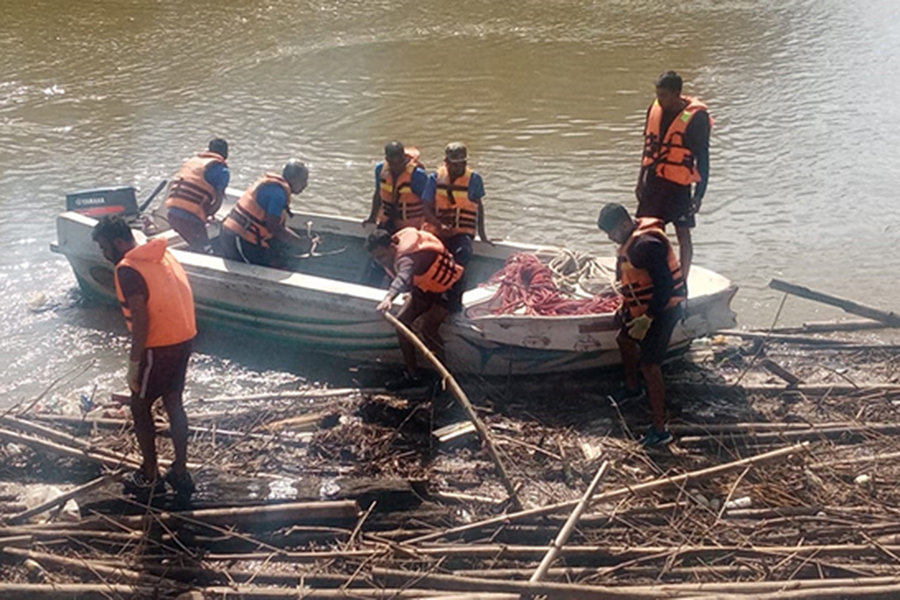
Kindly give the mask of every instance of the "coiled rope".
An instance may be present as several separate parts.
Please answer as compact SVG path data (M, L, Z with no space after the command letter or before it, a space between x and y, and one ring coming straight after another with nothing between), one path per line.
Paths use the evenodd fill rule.
M492 314L512 314L550 316L600 314L612 312L617 309L621 301L613 286L614 272L589 255L566 250L551 255L543 254L546 264L535 254L517 253L508 258L503 268L492 276L488 284L497 286L497 290L489 303Z

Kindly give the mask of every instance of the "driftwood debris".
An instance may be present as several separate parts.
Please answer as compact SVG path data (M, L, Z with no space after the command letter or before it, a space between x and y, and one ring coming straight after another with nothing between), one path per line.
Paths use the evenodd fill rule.
M564 546L593 498L595 492L605 476L609 468L609 461L604 461L586 490L584 495L571 514L557 536L552 542L548 551L531 577L529 582L538 582L542 580Z
M664 488L685 485L689 482L701 480L748 467L761 465L774 460L783 459L792 454L803 451L808 447L808 442L799 444L764 453L756 456L676 476L665 476L649 482L604 493L594 497L594 503L610 502L632 495L644 494ZM485 527L514 521L523 518L546 515L576 507L580 500L573 500L539 508L521 511L410 539L406 543L419 543Z
M846 312L881 322L894 327L900 326L900 316L895 313L881 310L817 291L812 290L806 287L793 284L776 279L772 279L769 284L770 288L842 309Z
M498 475L510 498L512 505L517 509L523 508L517 496L517 489L511 480L493 441L489 431L480 418L463 390L453 376L417 335L387 311L383 316L395 329L415 346L440 374L443 380L462 407L478 432L495 465Z
M750 368L735 346L706 359L715 369L686 365L672 384L672 431L681 439L668 450L645 451L620 433L618 417L598 397L606 392L599 380L557 382L548 401L533 400L529 388L515 381L499 393L478 379L459 378L471 398L483 393L490 416L490 433L533 509L511 510L490 456L468 444L441 444L432 434L453 417L387 393L368 395L355 390L320 401L263 400L248 406L194 403L190 419L210 430L191 437L190 458L205 468L194 475L199 490L187 504L170 492L149 500L124 496L119 485L90 485L113 464L129 470L139 454L125 420L99 421L102 407L82 420L76 417L42 419L44 411L0 421L0 470L40 488L43 480L77 486L80 517L68 513L63 523L51 508L47 522L29 521L20 509L0 528L0 597L42 598L347 598L409 598L511 600L531 595L552 598L890 598L900 593L900 491L896 416L899 364L895 350L812 350L766 342L766 356L805 380L792 389L766 384L772 379L756 360ZM0 488L0 513L10 518L9 506L41 504L58 490L36 489L28 501L15 485ZM274 431L307 429L308 444L292 444ZM171 440L161 436L156 443L163 461L172 457ZM592 491L588 481L605 473L606 491ZM643 416L636 410L623 417L641 428ZM804 438L811 444L786 445Z

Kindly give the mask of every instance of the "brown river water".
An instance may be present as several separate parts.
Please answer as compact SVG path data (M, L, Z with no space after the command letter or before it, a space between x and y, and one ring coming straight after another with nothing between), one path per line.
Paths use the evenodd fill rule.
M7 246L0 255L0 405L32 397L73 368L54 391L60 396L121 387L127 342L120 314L82 299L66 261L48 251L66 192L102 185L136 184L144 195L215 134L229 139L233 186L242 187L293 155L311 164L311 186L294 203L326 212L365 216L373 184L373 168L385 141L396 138L420 148L427 163L435 165L446 141L466 141L473 166L485 176L489 236L608 253L613 249L595 227L598 209L609 200L633 205L643 119L658 73L673 68L685 76L686 92L706 100L714 117L709 188L695 234L695 262L732 278L741 289L734 303L741 325L770 325L782 296L765 286L775 276L888 309L899 309L900 205L897 201L900 139L900 4L893 0L700 0L678 4L651 0L486 2L257 0L0 0L0 237ZM191 392L226 392L299 380L352 382L353 371L209 331L200 338L191 376ZM786 305L778 324L833 318L837 312L793 298Z

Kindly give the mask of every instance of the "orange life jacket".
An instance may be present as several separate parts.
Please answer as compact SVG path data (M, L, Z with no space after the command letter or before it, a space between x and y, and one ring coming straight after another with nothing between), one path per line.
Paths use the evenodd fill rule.
M165 205L167 209L177 207L193 214L204 222L211 215L217 192L215 188L206 181L205 176L206 168L212 163L217 162L227 166L227 162L221 155L211 152L203 152L188 160L173 179Z
M430 233L416 229L412 227L407 227L394 234L392 242L396 248L395 264L400 258L423 252L430 252L435 254L434 260L426 272L420 275L414 275L412 285L425 292L443 293L452 287L462 276L464 268L456 263L439 238Z
M290 185L279 175L272 173L267 173L245 191L224 221L224 226L251 244L267 248L274 235L266 225L266 212L257 201L258 190L262 185L275 183L281 186L287 195L288 202L281 216L281 225L285 223L287 217L290 213L289 208L291 193Z
M451 181L446 165L441 165L438 169L435 196L435 214L446 228L441 231L446 238L459 234L467 234L474 237L476 233L476 227L479 204L469 199L468 188L473 170L467 167L463 175Z
M383 162L380 178L379 189L381 204L377 221L379 228L391 221L397 230L407 227L420 228L424 222L424 209L421 198L412 191L411 183L412 175L416 168L421 168L422 164L419 160L419 151L412 147L406 149L407 163L405 168L395 180L387 161Z
M653 281L646 269L634 267L628 258L627 252L635 241L642 235L651 235L665 242L668 254L667 259L674 283L673 294L666 307L673 307L684 300L686 291L680 266L671 244L664 232L664 224L662 220L654 218L638 218L637 226L627 241L621 245L618 252L617 267L617 277L619 284L619 291L623 298L623 307L628 310L631 318L637 317L646 313L653 294Z
M147 348L153 348L177 344L193 339L197 333L193 295L185 271L181 265L167 249L166 239L156 238L129 251L115 267L115 283L117 295L129 330L133 328L132 311L123 293L119 279L119 270L124 267L129 267L137 271L143 278L148 290L147 305L149 328L147 342Z
M646 123L644 136L645 138L642 162L642 167L652 167L658 177L683 185L699 182L702 178L697 167L694 155L684 144L684 136L691 121L698 111L707 111L707 106L694 97L682 97L688 104L672 122L663 139L660 132L663 110L657 99L650 108Z

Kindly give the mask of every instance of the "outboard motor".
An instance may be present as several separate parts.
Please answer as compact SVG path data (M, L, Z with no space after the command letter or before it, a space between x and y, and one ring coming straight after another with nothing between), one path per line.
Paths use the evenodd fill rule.
M130 187L100 188L72 193L66 196L66 210L97 218L110 214L120 214L127 218L135 216L139 213L136 197L136 188Z

